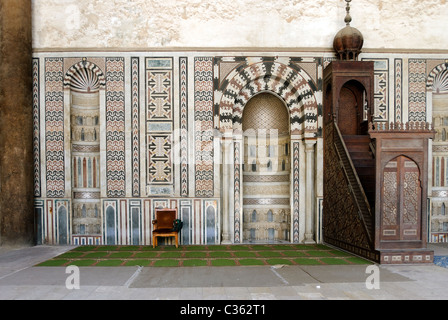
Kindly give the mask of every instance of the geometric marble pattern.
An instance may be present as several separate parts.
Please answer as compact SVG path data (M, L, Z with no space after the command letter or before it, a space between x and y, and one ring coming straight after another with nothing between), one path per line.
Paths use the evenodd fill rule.
M292 215L293 225L293 242L295 243L299 242L299 167L300 169L299 162L299 142L292 142L293 162L293 211Z
M159 58L146 58L146 80L147 100L146 115L148 136L147 137L147 185L170 185L167 190L172 190L173 178L172 148L173 144L172 130L173 124L173 59L161 57ZM159 189L152 187L150 193L157 193Z
M214 186L213 135L213 59L210 57L196 57L194 66L195 96L195 120L195 178L196 184L195 191L197 197L209 197L213 196L214 190Z
M33 154L34 176L34 197L41 197L41 176L40 153L40 92L39 69L39 58L33 58Z
M415 121L426 121L426 60L422 59L409 59L409 77L408 81L409 95L409 102L408 119L410 122Z
M64 103L63 80L63 58L45 58L45 140L46 172L47 197L63 197L65 193L65 181L66 175L65 171L64 142Z
M388 86L389 73L389 69L387 58L382 60L378 59L374 62L376 67L374 72L375 82L374 96L375 110L375 114L374 116L377 121L388 121L388 91L389 85Z
M124 85L125 81L124 68L124 58L106 58L106 165L107 187L107 195L111 197L125 197L125 177L126 173L125 166L125 100Z
M148 184L163 183L171 183L172 181L171 159L172 139L172 134L153 134L149 135L147 140L148 146Z
M180 195L187 197L188 195L188 57L180 57L179 60L180 75L179 78L179 88L180 92L179 96L180 110L180 165Z
M132 57L131 60L131 103L132 113L131 111L132 123L132 190L132 196L136 197L140 196L140 137L139 114L140 110L139 99L140 98L139 91L140 80L139 67L139 57Z
M170 70L150 70L147 72L148 94L148 120L172 120L172 103L171 99L172 71Z
M240 167L241 155L240 157L241 151L241 142L234 142L234 231L234 243L241 243L241 223L240 218L242 211L243 207L241 203L241 171Z
M375 107L376 111L375 118L378 121L384 120L387 121L388 119L388 114L387 109L388 103L388 71L375 71L374 75L375 77L375 90L374 95Z
M402 112L403 104L403 77L402 79L403 72L402 67L403 69L403 63L402 59L398 58L397 57L394 61L395 67L395 122L403 122Z
M389 59L370 59L362 59L362 61L374 61L374 121L388 121L388 109L389 75Z

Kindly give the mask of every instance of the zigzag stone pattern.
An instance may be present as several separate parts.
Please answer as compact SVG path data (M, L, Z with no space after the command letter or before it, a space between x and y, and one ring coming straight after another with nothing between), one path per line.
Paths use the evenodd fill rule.
M219 110L219 130L226 130L233 129L241 132L242 114L245 104L255 95L264 91L270 91L283 99L289 109L291 122L291 134L302 134L311 137L318 135L318 119L321 114L322 106L320 102L321 92L308 74L290 59L285 61L271 57L246 58L237 68L231 71L222 81L218 92L215 96L215 110Z

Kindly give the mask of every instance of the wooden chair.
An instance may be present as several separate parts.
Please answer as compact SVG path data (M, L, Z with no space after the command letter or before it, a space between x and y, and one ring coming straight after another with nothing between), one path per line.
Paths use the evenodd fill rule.
M175 237L175 244L178 249L178 231L173 230L173 223L176 218L177 214L177 208L173 209L164 208L162 209L155 209L155 220L152 221L153 227L153 247L155 248L157 245L157 237Z

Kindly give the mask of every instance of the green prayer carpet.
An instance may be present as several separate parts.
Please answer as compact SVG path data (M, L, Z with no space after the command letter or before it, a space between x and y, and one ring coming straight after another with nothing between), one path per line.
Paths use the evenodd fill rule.
M155 267L192 267L207 266L211 267L228 266L241 266L292 265L339 265L372 264L372 262L350 254L321 244L311 245L294 244L250 245L239 245L188 245L176 247L172 246L161 246L154 248L150 246L113 246L109 245L97 246L80 246L35 266L66 266L70 265L83 266L132 266Z

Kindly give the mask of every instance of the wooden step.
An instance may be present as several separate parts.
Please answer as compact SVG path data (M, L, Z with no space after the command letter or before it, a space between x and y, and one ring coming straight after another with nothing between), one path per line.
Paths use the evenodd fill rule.
M369 135L344 135L343 138L346 143L348 142L359 143L366 142L370 143L371 140Z
M358 144L346 143L347 150L351 153L354 152L370 152L370 148L368 144Z
M373 155L371 151L354 151L350 152L349 150L350 155L352 159L373 159Z
M356 170L359 176L364 176L369 175L374 176L375 174L375 167L356 167Z
M372 210L374 210L376 190L375 175L375 160L370 149L370 143L371 141L369 136L344 136L344 140L352 162L355 168L365 196ZM373 223L370 218L366 217L365 218L366 227L371 230ZM363 196L360 194L356 196L359 202L364 200Z
M367 135L347 135L343 137L345 143L348 151L352 154L356 152L357 153L367 152L368 154L370 151L370 144L371 140L369 136Z
M369 159L361 158L363 159L357 158L352 158L352 162L356 168L359 167L375 167L375 160L373 159Z

